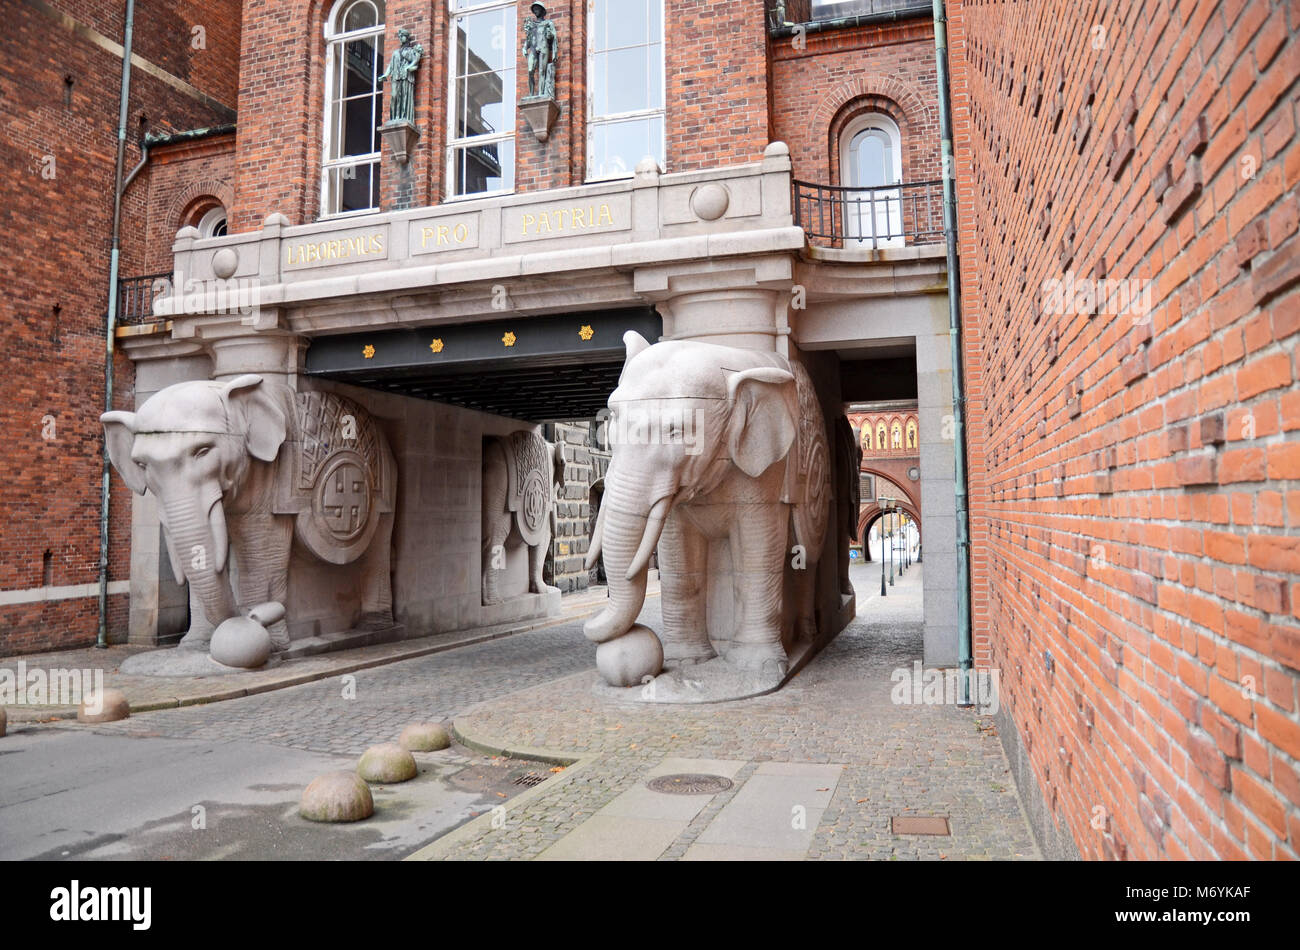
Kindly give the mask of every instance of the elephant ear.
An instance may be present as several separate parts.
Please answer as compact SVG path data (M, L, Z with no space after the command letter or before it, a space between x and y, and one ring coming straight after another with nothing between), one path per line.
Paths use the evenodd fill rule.
M729 423L729 450L734 463L751 477L757 477L788 453L796 433L796 423L787 394L794 381L793 374L774 367L761 367L736 373L728 379Z
M619 380L620 386L626 374L627 368L636 357L652 345L638 332L629 330L624 333L623 340L626 350L624 368Z
M253 374L246 374L238 377L223 385L223 394L229 406L243 415L242 430L245 436L246 447L253 457L266 462L274 460L287 436L287 419L283 409L263 384L263 377ZM241 431L234 423L232 419L232 431Z
M137 494L143 495L147 488L142 469L130 458L135 436L135 413L120 411L110 411L102 414L100 420L105 432L106 447L110 460L127 486Z

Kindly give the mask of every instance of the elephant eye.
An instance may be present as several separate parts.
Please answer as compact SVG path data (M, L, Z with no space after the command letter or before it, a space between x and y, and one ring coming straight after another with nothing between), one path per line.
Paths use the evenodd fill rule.
M208 454L211 449L211 446L200 446L194 450L193 455L194 458L201 458Z

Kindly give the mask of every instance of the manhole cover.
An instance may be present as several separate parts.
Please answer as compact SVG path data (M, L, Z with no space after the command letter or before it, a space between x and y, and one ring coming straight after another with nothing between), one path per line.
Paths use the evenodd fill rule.
M686 795L713 794L730 789L733 785L732 781L726 777L706 774L685 773L665 775L653 779L647 783L647 787L656 792Z
M951 835L947 817L930 817L912 816L900 817L896 816L891 818L891 830L893 834L902 835Z

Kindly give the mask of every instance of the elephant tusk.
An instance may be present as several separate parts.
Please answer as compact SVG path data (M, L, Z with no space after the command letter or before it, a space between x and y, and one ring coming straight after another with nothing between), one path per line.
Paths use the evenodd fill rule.
M595 566L601 552L604 520L606 508L602 505L598 512L592 535L588 552L584 562L584 570L590 571Z
M228 541L226 521L221 498L217 498L209 512L208 518L211 535L214 547L214 572L220 574L225 570L228 551Z
M625 574L625 578L630 581L646 569L650 557L658 543L667 516L673 504L673 496L666 496L654 504L647 518L646 527L640 545Z

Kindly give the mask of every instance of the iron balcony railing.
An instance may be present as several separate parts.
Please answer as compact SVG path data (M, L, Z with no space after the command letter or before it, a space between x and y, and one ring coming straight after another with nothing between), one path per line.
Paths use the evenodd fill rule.
M171 292L172 273L164 273L119 279L119 292L117 321L120 325L145 323L153 320L152 308L154 300L162 297L169 296Z
M940 243L944 238L942 182L936 180L868 188L841 187L797 181L793 183L794 223L805 231L812 243L821 246L846 249L865 248L874 249Z

